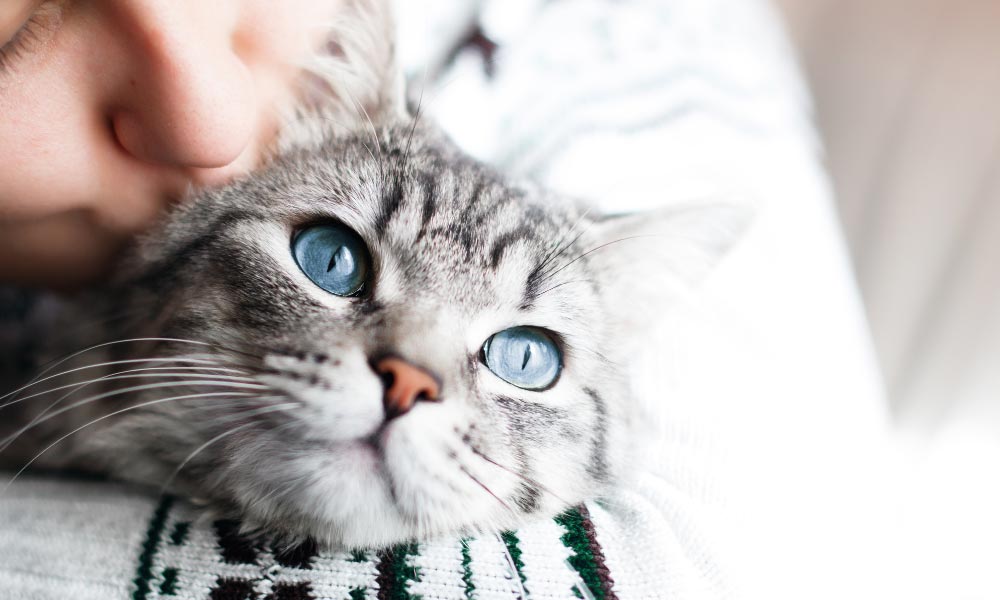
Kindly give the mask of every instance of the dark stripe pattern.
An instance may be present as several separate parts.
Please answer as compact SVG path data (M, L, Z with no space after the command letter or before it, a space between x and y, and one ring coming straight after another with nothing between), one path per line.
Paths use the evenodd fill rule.
M177 522L175 525L170 536L170 544L174 546L179 546L184 543L190 530L191 524L190 522Z
M515 533L510 531L500 534L511 560L514 568L524 590L527 595L529 592L526 585L526 578L523 572L524 566L521 549L519 547L519 540Z
M469 540L466 538L461 540L461 549L463 574L462 579L465 586L465 596L467 600L472 600L475 587L472 577L471 564L471 556L468 544Z
M132 595L132 600L145 600L149 594L152 575L152 564L160 543L170 509L174 501L173 496L164 496L160 501L151 518L139 558L137 571L134 583L135 588Z
M571 548L575 554L568 559L597 600L618 600L613 588L614 582L606 565L603 552L598 542L589 512L585 506L581 505L556 517L555 521L566 529L566 533L561 538L564 544Z
M209 600L257 600L253 582L242 578L230 578L220 577L211 591L210 590Z
M220 520L213 523L222 557L226 563L235 564L256 564L260 549L256 543L239 533L239 522L228 520Z
M174 595L176 592L176 587L179 570L175 568L166 568L163 572L163 580L160 586L160 593L164 595Z
M587 471L596 481L601 482L607 481L609 473L607 461L607 426L608 420L606 403L603 398L597 391L590 388L584 388L584 391L592 401L596 415L594 427L590 461L587 466Z
M310 539L298 545L288 548L275 548L274 553L275 561L279 564L286 567L302 569L308 569L312 567L314 559L318 556L318 546L314 539Z
M401 544L385 550L379 553L379 561L377 567L378 600L414 600L407 589L407 581L420 581L418 568L408 565L407 557L418 552L418 544Z

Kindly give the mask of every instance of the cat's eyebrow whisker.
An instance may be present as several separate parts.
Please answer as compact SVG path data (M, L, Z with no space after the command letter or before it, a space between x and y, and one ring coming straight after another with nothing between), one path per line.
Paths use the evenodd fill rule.
M560 287L571 284L576 283L587 283L593 281L589 279L576 279L574 280L570 280L559 283L548 288L535 294L535 298L539 297Z
M411 127L407 139L407 141L403 155L403 163L405 163L409 160L409 156L412 139L419 120L421 116L422 105L426 83L421 88L416 109L412 121Z
M269 386L236 382L220 382L193 380L187 380L178 382L160 382L123 388L95 395L61 408L48 414L43 418L23 427L0 442L0 452L9 447L18 437L32 428L75 408L107 398L132 392L139 392L153 389L196 385L200 387L225 387L230 389L229 393L240 393L252 395L252 390L267 390ZM241 389L246 391L235 391Z
M624 241L642 238L655 238L664 237L664 236L652 234L645 234L641 235L637 235L621 238L604 243L580 254L557 269L546 276L546 278L553 276L576 262L597 251L607 247Z
M347 94L351 102L364 116L371 131L372 139L375 143L378 154L378 160L372 153L367 144L362 143L371 156L372 160L378 165L381 180L385 181L384 164L384 157L378 135L377 129L367 111L361 103L345 88L343 91Z
M244 429L256 424L252 421L230 429L210 439L198 447L185 458L172 473L161 487L160 494L162 495L186 466L200 453L213 444ZM258 408L246 411L241 411L232 415L230 419L243 418L253 418L261 415L299 407L301 403L286 403ZM257 401L280 398L280 396L273 396L269 397L255 398Z
M580 239L590 229L591 223L570 240L563 245L563 241L574 233L574 232L590 213L592 208L588 207L581 215L570 229L560 237L557 241L552 251L549 252L535 270L540 273L549 263L557 258ZM549 277L543 275L543 280Z
M186 399L233 395L235 392L206 392L208 393L190 394L158 399L141 403L115 411L94 419L62 436L40 451L19 470L14 475L0 490L1 497L19 476L44 454L63 441L82 430L104 420L123 413L157 404Z

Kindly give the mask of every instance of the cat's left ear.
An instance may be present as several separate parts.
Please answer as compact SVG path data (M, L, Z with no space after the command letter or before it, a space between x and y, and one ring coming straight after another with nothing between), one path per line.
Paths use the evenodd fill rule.
M314 54L304 65L304 76L300 81L298 115L285 119L289 121L303 121L307 126L330 125L351 129L396 122L407 117L405 79L396 51L397 35L390 2L386 0L351 0L340 3L337 19L327 25L327 42L323 50ZM312 131L308 130L298 137L308 139Z
M646 312L660 309L679 293L687 292L697 287L741 238L757 212L750 202L735 200L728 202L683 204L640 213L606 216L593 221L587 236L589 245L588 263L597 271L605 301L613 311L643 319Z
M361 20L367 23L369 28L365 31L344 32L342 38L345 42L354 44L351 53L354 57L353 65L365 64L366 57L369 72L362 75L368 77L374 92L369 99L371 105L367 108L373 121L377 123L393 123L410 116L407 106L406 82L397 48L399 36L390 0L355 0L356 9L362 14Z

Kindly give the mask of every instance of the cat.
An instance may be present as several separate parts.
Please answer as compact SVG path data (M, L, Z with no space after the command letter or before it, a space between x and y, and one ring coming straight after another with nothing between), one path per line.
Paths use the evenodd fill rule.
M388 84L349 124L314 117L264 168L224 188L202 191L175 209L128 254L110 283L61 307L42 335L40 357L71 357L39 366L33 381L0 399L0 455L9 465L84 469L194 497L251 528L294 539L310 537L332 546L375 548L410 540L509 529L597 496L627 477L642 414L628 382L627 365L642 348L642 331L669 303L672 290L698 284L737 239L747 219L744 207L706 203L679 204L651 214L599 215L584 204L505 176L465 155L426 118L412 115L398 86Z

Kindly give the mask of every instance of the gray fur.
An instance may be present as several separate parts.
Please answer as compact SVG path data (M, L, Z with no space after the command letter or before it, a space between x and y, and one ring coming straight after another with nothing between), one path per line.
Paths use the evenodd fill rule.
M637 409L624 372L636 339L637 310L659 309L672 289L697 281L734 238L741 218L712 207L691 207L651 216L610 218L589 214L585 207L527 184L509 182L489 167L467 158L429 124L402 113L397 102L386 101L346 131L315 120L301 142L287 141L283 153L260 172L220 190L205 192L178 208L138 244L109 287L79 300L63 313L76 324L49 333L49 358L105 341L145 338L189 340L118 343L87 351L47 374L115 360L175 359L179 362L134 362L80 370L30 386L21 395L143 367L165 367L131 379L98 380L49 406L72 387L5 407L4 437L38 419L1 456L19 465L58 440L34 465L89 469L201 499L254 527L296 538L311 536L336 545L375 547L416 538L510 528L600 494L627 470ZM341 298L322 291L298 270L289 248L293 231L306 224L332 219L350 226L366 241L374 263L374 282L360 298ZM546 391L524 391L499 380L478 359L483 342L493 333L522 324L555 331L566 355L559 382ZM368 361L381 354L399 355L434 373L442 382L442 402L421 404L383 429L382 384ZM88 397L146 383L164 386L84 402ZM172 380L166 367L183 367Z

